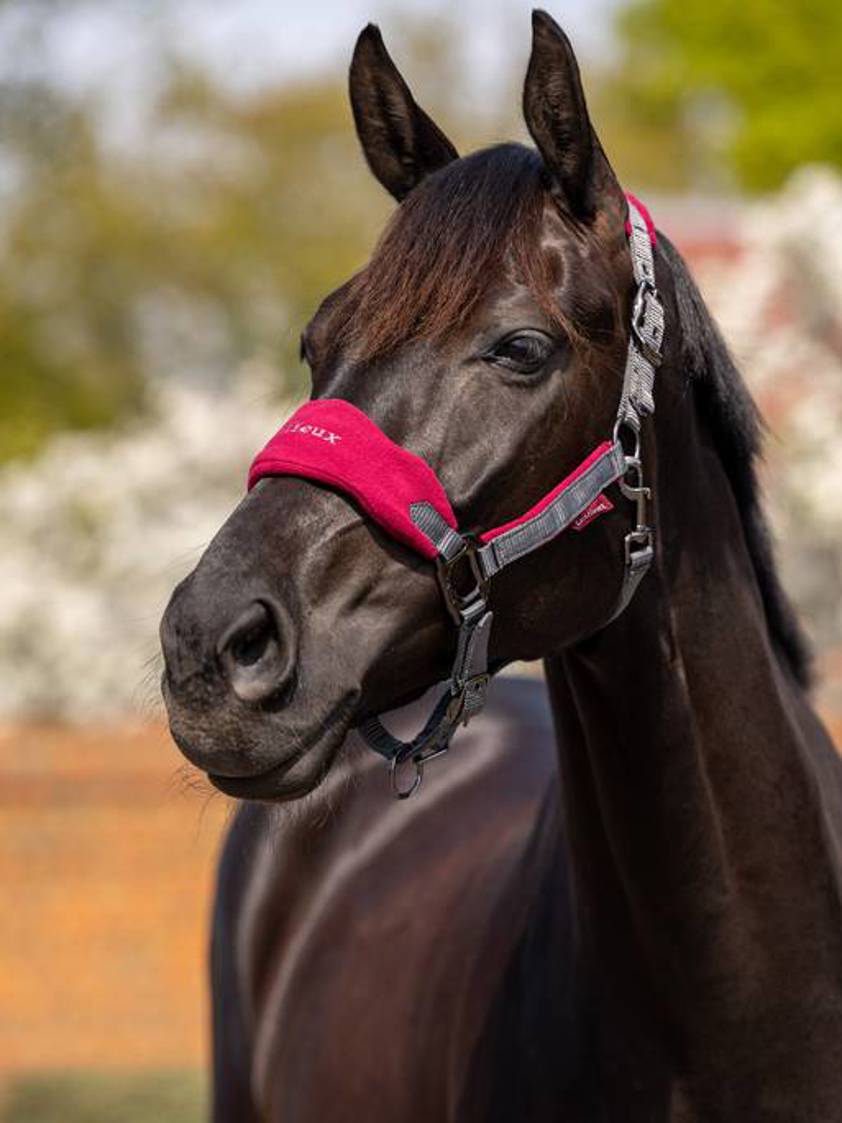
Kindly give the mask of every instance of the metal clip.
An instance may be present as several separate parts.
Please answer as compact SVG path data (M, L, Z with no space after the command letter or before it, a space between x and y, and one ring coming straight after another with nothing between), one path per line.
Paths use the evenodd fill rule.
M626 474L617 482L622 494L636 505L635 524L633 530L624 538L626 567L636 568L650 563L653 551L653 533L647 519L647 504L651 497L651 489L644 486L642 465L640 459L635 457L626 457ZM630 483L626 477L631 473L635 476L634 482Z
M422 783L424 762L411 758L397 756L392 759L390 766L390 782L392 791L396 798L400 800L408 799L418 790ZM399 787L398 769L406 762L412 763L415 768L415 773L409 786L405 788Z
M624 538L625 556L625 561L627 568L636 569L650 564L654 552L653 533L650 527L640 527L628 533Z
M642 463L638 457L626 457L626 468L623 477L618 481L618 485L623 495L636 504L636 530L641 530L647 527L647 503L651 496L651 490L643 484L643 478ZM634 483L629 483L627 477L630 473L634 473L636 478Z

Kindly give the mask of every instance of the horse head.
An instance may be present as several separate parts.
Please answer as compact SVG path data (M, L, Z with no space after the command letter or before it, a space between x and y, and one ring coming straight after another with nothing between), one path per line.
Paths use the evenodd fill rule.
M523 99L524 118L537 150L506 143L460 158L451 143L416 102L372 25L361 32L350 69L350 97L362 149L374 175L399 203L367 266L326 298L302 334L302 353L312 372L312 399L354 406L389 441L420 458L442 483L460 531L480 531L518 519L612 434L626 366L636 287L627 229L629 207L589 119L575 56L565 35L548 16L537 11ZM448 674L457 642L433 563L380 526L352 496L323 479L271 474L260 478L214 538L194 571L175 590L161 625L166 665L163 686L173 734L184 754L227 793L250 798L290 799L314 788L325 775L351 727L417 697ZM615 612L630 506L614 485L577 533L561 534L497 574L488 595L494 621L488 656L492 666L551 655L600 629ZM304 436L330 444L331 430L316 424Z

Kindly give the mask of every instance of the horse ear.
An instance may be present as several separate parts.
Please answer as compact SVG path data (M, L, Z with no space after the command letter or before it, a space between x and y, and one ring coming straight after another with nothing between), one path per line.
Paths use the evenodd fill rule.
M578 218L591 218L598 207L603 193L623 195L591 125L583 91L579 69L571 43L556 22L544 11L536 10L532 12L533 44L523 92L523 111L526 124L552 178L554 188L564 205Z
M378 28L370 23L360 34L355 47L349 75L350 98L357 131L369 167L382 186L399 202L427 175L458 157L456 149L430 118L415 102L411 92L388 53Z

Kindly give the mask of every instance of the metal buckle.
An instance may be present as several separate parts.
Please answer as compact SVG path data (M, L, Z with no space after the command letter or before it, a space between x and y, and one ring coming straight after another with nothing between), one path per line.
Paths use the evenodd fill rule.
M459 552L449 559L443 559L440 555L436 560L439 582L448 611L455 622L461 625L463 618L463 613L479 600L486 600L488 581L482 574L477 556L477 543L467 535ZM461 591L455 583L457 567L463 562L467 563L468 571L467 576L473 580L473 586L466 591Z
M624 416L620 416L616 419L613 431L613 440L615 444L619 443L626 457L639 462L641 451L641 439L639 423ZM633 447L630 453L626 451L626 447L623 443L623 431L631 433L633 440Z
M659 367L662 361L661 354L644 335L644 328L649 309L647 304L651 300L659 301L658 291L654 283L644 278L639 282L635 295L631 319L631 331L646 360L655 368Z
M491 675L486 671L474 675L466 679L451 701L446 714L448 720L454 727L460 724L467 725L473 713L465 714L470 699L479 696L484 697Z

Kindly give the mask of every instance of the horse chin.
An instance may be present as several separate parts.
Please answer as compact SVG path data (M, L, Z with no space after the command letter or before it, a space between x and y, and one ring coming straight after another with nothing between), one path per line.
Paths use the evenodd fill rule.
M209 780L221 793L237 799L282 802L298 799L310 793L326 778L345 740L353 721L357 694L352 692L340 700L323 720L316 723L310 733L290 729L279 715L274 718L268 714L257 731L241 730L238 739L241 749L243 735L252 742L242 757L262 762L252 770L238 767L236 772L216 772L204 766ZM191 757L190 746L184 743L183 737L173 735L186 756Z
M304 797L318 787L326 777L344 740L344 731L336 738L325 737L323 743L307 752L304 756L294 755L263 774L247 777L230 777L208 774L209 781L222 793L235 799L271 802L288 802Z

